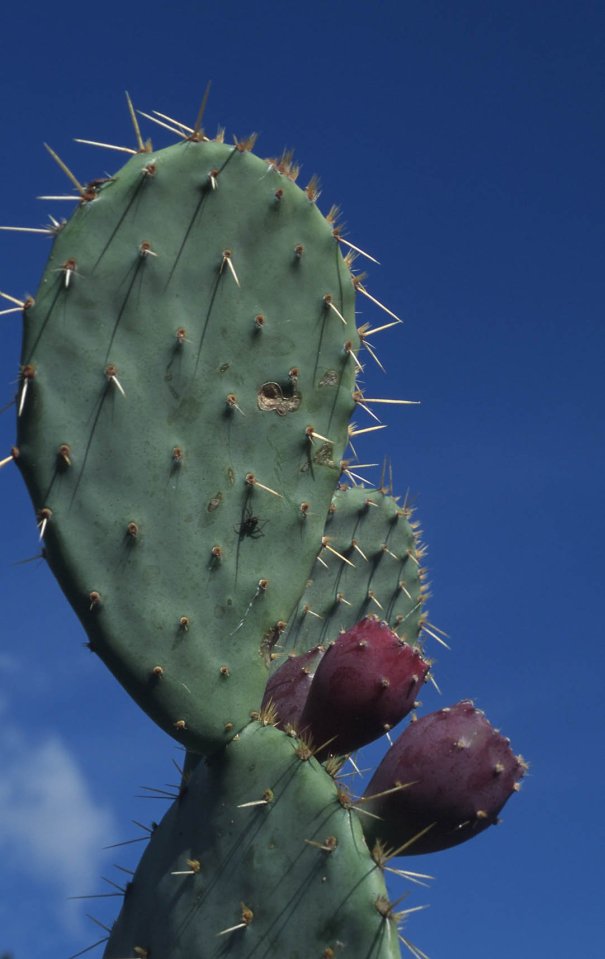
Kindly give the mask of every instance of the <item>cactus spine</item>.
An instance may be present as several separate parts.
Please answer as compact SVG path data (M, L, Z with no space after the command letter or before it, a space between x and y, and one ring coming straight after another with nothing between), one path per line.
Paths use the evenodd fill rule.
M333 211L324 217L317 207L318 183L299 189L292 155L264 161L253 154L254 136L231 147L205 136L198 125L175 145L156 151L138 135L138 149L115 175L80 188L80 205L66 225L57 224L52 252L35 298L24 303L17 445L9 456L21 470L34 503L46 559L86 630L90 647L154 721L189 750L181 793L151 838L106 947L106 959L128 956L205 959L225 953L238 956L392 957L398 955L398 915L389 902L383 878L384 845L398 830L364 826L347 791L335 780L344 752L379 734L408 710L426 671L419 643L425 627L422 549L409 513L388 491L357 484L345 459L353 410L366 404L356 381L365 334L355 326L355 292L368 293L345 255ZM332 748L313 740L312 729L332 729L322 721L330 685L346 683L345 643L334 643L344 629L389 662L380 681L395 700L400 685L405 708L379 714L370 736L348 738L342 723ZM298 720L282 723L267 682L287 651L309 663L308 649L333 645L325 659L330 680L305 703L305 685L296 684ZM377 644L397 630L388 654Z

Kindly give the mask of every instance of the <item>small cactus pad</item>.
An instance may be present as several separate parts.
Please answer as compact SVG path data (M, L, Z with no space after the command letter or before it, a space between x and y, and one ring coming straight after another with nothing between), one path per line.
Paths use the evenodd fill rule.
M300 721L315 671L325 651L324 647L319 646L299 655L292 652L271 677L265 690L261 710L272 708L275 710L278 728L283 729L292 727L297 730L301 729Z
M340 635L328 649L317 667L300 720L300 729L305 735L310 734L315 745L322 748L320 755L349 753L377 739L397 724L411 711L428 672L428 664L416 649L403 641L388 625L374 617L367 617Z
M354 399L355 365L352 358L360 345L354 321L355 286L332 226L307 194L277 168L237 145L187 141L156 152L135 154L116 175L86 191L72 219L59 231L34 304L25 308L19 407L18 459L37 513L46 558L87 631L91 647L156 722L188 747L205 754L223 745L260 704L273 649L299 597L320 544L326 514L340 471Z
M310 579L280 643L287 650L304 651L315 645L332 643L340 633L371 614L379 616L410 644L417 643L426 617L423 608L427 588L423 583L425 571L423 564L424 548L419 540L418 524L411 519L412 511L383 490L341 486L334 495L326 522L322 549L312 569Z
M513 755L507 740L493 728L483 713L469 701L463 701L412 722L389 749L367 787L364 807L381 819L368 818L364 825L370 846L376 839L395 850L408 845L400 854L413 855L443 850L472 838L497 821L497 815L512 793L516 791L527 767L522 758ZM400 784L403 788L393 791Z
M155 830L132 881L106 947L105 959L123 959L127 956L188 957L247 959L334 957L345 959L398 959L396 921L389 913L382 873L370 857L356 813L339 801L339 789L316 760L300 758L297 741L276 729L253 723L208 762L200 762L184 791Z

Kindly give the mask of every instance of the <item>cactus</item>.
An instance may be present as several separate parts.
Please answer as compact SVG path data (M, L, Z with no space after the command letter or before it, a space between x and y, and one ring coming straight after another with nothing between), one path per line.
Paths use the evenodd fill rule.
M399 955L393 919L385 915L386 893L383 876L364 844L362 830L348 798L303 745L271 727L254 722L208 763L200 763L179 797L151 837L107 945L107 956L150 955L228 956L333 956L338 954L391 959Z
M18 461L38 514L47 559L89 635L90 645L155 721L189 747L204 754L219 747L247 722L263 693L271 651L302 590L319 541L348 438L347 423L353 409L354 365L349 354L359 342L353 320L354 287L330 225L309 197L285 175L241 147L192 141L133 157L119 173L94 191L58 235L34 303L25 312L21 373Z
M198 959L222 955L384 959L398 955L398 939L419 956L399 928L407 912L396 912L384 886L385 846L418 831L421 818L399 803L398 774L378 768L379 793L394 793L394 806L371 787L359 805L388 812L389 831L373 825L338 779L343 756L395 724L410 710L427 669L421 642L423 632L440 638L426 618L423 549L411 511L385 488L367 489L344 457L355 428L348 423L354 410L368 404L356 381L367 330L354 327L355 294L369 294L341 250L343 239L333 211L321 215L316 177L302 191L291 153L266 161L253 154L254 136L230 146L204 135L199 117L194 128L172 126L182 142L156 151L136 132L138 149L115 175L83 186L69 173L79 192L79 208L65 225L52 220L53 249L36 296L21 303L24 330L17 404L18 444L0 464L17 463L33 500L45 557L82 623L91 648L154 721L188 750L181 789L165 819L154 830L105 948L107 959L129 956ZM355 660L355 681L339 699L332 692L343 676L343 660ZM389 707L374 714L376 677L381 681ZM372 662L373 679L360 664L360 641ZM433 735L430 717L410 727L412 737L425 727ZM488 807L490 822L500 799ZM318 752L326 737L334 744Z

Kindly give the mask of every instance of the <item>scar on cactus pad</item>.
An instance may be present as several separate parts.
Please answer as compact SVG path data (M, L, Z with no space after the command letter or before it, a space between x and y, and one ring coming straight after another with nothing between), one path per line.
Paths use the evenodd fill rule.
M379 364L373 337L401 320L368 291L352 262L365 252L345 238L334 207L322 215L316 176L301 190L291 151L266 161L253 154L255 135L226 144L222 130L211 139L202 128L208 90L192 127L158 113L143 115L171 132L179 142L156 151L143 137L129 97L135 148L82 141L130 156L117 172L82 184L51 148L47 149L74 186L77 207L68 222L52 217L42 233L53 237L52 253L34 298L0 294L24 320L17 406L17 443L0 462L19 466L33 502L43 554L88 634L88 645L156 723L187 749L183 785L124 893L124 906L108 937L105 959L162 955L163 959L262 956L379 959L398 956L400 942L417 958L425 956L402 932L410 910L398 911L387 895L383 874L418 875L386 866L395 855L436 851L472 838L490 824L520 781L526 765L467 701L412 722L387 752L364 796L356 800L337 778L346 756L397 724L413 707L430 665L421 643L426 636L445 642L424 611L428 590L421 532L408 506L392 494L392 481L369 488L353 444L366 432L382 429L374 404L414 402L365 396L361 383L366 358ZM388 314L388 322L355 326L356 296ZM372 417L371 426L352 424L353 413Z

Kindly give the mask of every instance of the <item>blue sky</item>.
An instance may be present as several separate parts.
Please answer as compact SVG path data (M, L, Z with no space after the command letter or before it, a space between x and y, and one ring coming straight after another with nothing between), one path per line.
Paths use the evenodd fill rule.
M36 195L70 189L41 146L47 140L84 181L118 168L119 156L72 143L78 137L133 145L123 90L128 89L138 107L193 121L207 80L213 81L206 122L240 135L259 130L258 153L269 156L293 145L306 173L322 175L321 209L341 203L351 239L382 261L370 270L368 287L406 321L376 344L388 376L368 367L367 384L380 395L423 401L384 418L390 428L364 443L368 461L390 454L399 491L410 490L430 545L431 619L451 635L452 652L434 648L442 696L426 690L426 711L470 695L532 763L523 791L505 807L503 825L462 846L409 864L436 877L429 890L411 888L407 905L431 905L410 918L407 935L434 959L602 956L603 749L602 545L603 541L604 172L605 8L597 2L333 2L228 4L127 2L111 10L66 2L59 7L12 6L2 14L0 223L37 226L66 209L36 201ZM67 896L112 889L97 876L121 881L112 863L131 865L143 844L102 853L102 845L142 834L130 821L159 818L163 803L134 799L140 785L173 782L178 751L131 702L82 646L85 636L43 562L13 565L39 552L34 515L15 467L0 472L0 632L0 946L19 958L64 959L104 934L84 913L110 921L119 899L77 902ZM34 291L49 248L47 238L0 233L0 289L18 297ZM0 316L0 406L12 400L18 368L19 319ZM13 406L0 416L0 460L14 442ZM144 129L158 147L172 140L150 124ZM364 750L363 765L372 767L384 746ZM364 302L363 321L380 317Z

